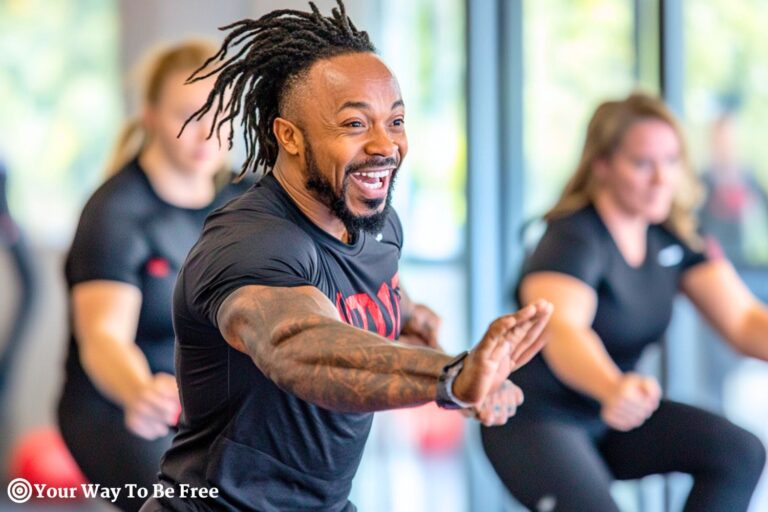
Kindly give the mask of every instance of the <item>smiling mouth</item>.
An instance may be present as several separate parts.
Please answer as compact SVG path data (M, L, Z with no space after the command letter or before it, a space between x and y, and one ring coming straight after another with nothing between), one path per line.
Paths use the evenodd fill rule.
M385 187L388 179L392 172L389 168L384 170L368 171L360 171L352 172L351 175L358 184L365 189L373 191L379 190Z

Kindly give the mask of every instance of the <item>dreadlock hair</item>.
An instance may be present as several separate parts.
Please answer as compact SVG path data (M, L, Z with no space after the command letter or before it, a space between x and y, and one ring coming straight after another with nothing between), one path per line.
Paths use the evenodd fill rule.
M274 120L284 110L286 98L297 81L304 76L315 62L343 54L376 52L366 32L358 30L347 15L342 0L337 0L338 8L334 8L330 17L323 16L313 2L309 2L311 12L291 10L276 10L256 20L244 19L220 28L229 31L220 49L189 77L188 84L217 74L215 84L204 105L187 119L180 131L191 121L200 119L211 110L215 110L209 137L215 132L220 142L220 128L229 123L228 147L232 149L233 123L237 117L242 114L246 155L240 174L240 178L250 170L255 171L262 164L266 173L274 167L278 152L278 144L272 129ZM235 53L227 59L229 50ZM215 62L213 70L206 71ZM233 48L242 45L236 52ZM232 90L228 98L227 89Z

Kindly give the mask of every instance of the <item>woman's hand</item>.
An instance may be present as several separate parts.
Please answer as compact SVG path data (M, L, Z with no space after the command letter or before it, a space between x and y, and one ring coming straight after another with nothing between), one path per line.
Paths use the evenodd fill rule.
M607 425L616 430L623 431L629 431L642 425L653 413L658 408L661 397L661 389L658 383L654 378L640 375L635 373L625 373L601 402L601 416Z
M168 434L170 426L176 425L181 407L176 380L173 376L166 373L156 373L125 405L125 422L127 429L139 436L148 440L153 440Z

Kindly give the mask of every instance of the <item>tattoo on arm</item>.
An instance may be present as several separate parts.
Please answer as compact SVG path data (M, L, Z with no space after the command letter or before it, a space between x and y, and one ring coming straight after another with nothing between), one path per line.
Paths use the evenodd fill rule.
M438 375L451 357L431 349L399 344L367 331L342 323L332 303L318 290L312 287L282 288L258 286L246 286L232 293L221 306L217 320L224 338L235 348L249 355L260 370L283 389L307 401L332 410L350 412L364 412L414 406L434 400Z

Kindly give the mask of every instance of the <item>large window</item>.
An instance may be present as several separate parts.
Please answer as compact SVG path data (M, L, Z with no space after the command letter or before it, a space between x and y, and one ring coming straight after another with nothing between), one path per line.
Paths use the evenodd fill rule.
M601 101L629 94L634 84L635 54L633 39L633 6L630 0L528 0L523 3L524 101L525 198L525 214L529 217L541 214L552 205L577 163L588 120L592 112Z
M377 45L383 57L398 78L406 105L406 126L409 137L410 148L398 182L396 206L407 228L406 258L422 260L446 260L459 258L463 252L463 232L466 218L465 195L466 153L464 75L464 27L463 2L456 0L388 0L382 11L381 37Z
M764 30L768 23L768 3L745 0L713 0L695 5L685 4L684 19L685 73L684 82L684 115L690 138L695 163L706 185L707 195L701 209L702 227L722 253L732 261L746 283L764 302L768 301L768 147L764 142L765 120L768 116L768 48ZM768 445L768 401L764 392L768 385L768 364L740 357L700 321L696 346L700 366L695 386L697 402L726 414L730 419L754 432ZM768 510L768 478L764 474L749 510Z
M63 244L68 241L84 199L100 178L102 163L111 144L120 115L119 98L120 89L116 42L117 30L116 5L113 1L87 0L52 2L41 0L10 1L0 2L0 104L0 156L5 162L9 171L11 209L22 225L38 239L54 240Z
M405 104L409 151L399 174L393 203L403 223L405 243L400 272L401 282L415 301L429 305L443 317L440 340L447 352L457 353L467 345L465 268L463 263L466 216L465 189L466 163L465 90L465 36L463 0L384 0L378 2L379 24L371 33L383 59L398 78ZM462 512L466 510L467 480L462 452L464 420L458 413L439 410L432 405L377 414L364 458L354 484L353 500L361 510L377 512L424 512L431 511Z
M762 2L716 0L685 11L686 74L685 79L685 118L690 133L695 161L711 192L703 212L705 221L725 252L737 266L763 266L768 264L768 195L764 192L768 182L768 147L765 143L764 127L768 112L768 48L765 37L765 24L768 20L768 4Z

